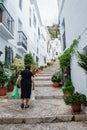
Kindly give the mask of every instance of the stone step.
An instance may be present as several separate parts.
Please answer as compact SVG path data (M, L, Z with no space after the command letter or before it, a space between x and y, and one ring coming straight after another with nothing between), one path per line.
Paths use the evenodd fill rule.
M39 73L39 74L36 75L39 76L52 76L52 74L45 73L47 74L43 73Z
M43 83L38 83L37 85L35 82L35 87L52 87L52 83L48 83L47 85L47 83L41 84Z
M43 100L45 99L40 100L36 100L32 101L30 99L30 107L26 109L21 110L20 105L21 101L16 99L15 100L11 100L4 99L0 100L0 124L24 124L22 123L28 124L45 123L50 123L61 122L78 121L86 121L87 119L87 115L82 112L76 114L72 112L71 107L72 106L66 105L65 104L63 100L64 99L57 100L59 99L53 99Z
M46 77L42 76L35 76L34 80L35 78L35 82L37 80L41 81L42 80L46 80L44 81L48 80L51 80L51 76L44 76Z
M45 80L47 81L43 80L39 81L40 80L36 80L35 83L35 87L52 87L52 83L53 84L51 80Z
M63 94L61 88L47 87L36 87L35 89L35 93L36 99L59 99L63 98Z
M35 95L36 99L59 99L63 98L63 94L61 88L62 87L56 88L52 87L54 86L46 87L42 87L44 86L40 87L35 87ZM0 96L0 99L12 99L11 94L13 92L7 92L7 95L5 96ZM19 88L19 92L20 94L20 90Z
M75 122L71 121L73 122L66 122L52 123L44 123L30 124L10 124L6 125L8 124L0 125L0 130L87 130L87 121L83 122L84 121L80 122Z
M35 83L35 85L38 84L36 85L40 84L44 85L45 84L51 84L52 86L52 81L50 80L36 80Z

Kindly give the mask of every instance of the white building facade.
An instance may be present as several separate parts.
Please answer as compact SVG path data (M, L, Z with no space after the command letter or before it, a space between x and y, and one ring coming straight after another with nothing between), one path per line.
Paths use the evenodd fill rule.
M69 47L73 40L77 38L80 34L81 38L79 42L78 47L76 51L78 50L79 52L83 52L84 50L87 51L87 12L86 14L87 6L87 0L58 0L59 12L59 22L60 26L61 40L62 48L62 52ZM78 66L77 61L78 63L78 59L75 54L72 58L71 64L70 68L71 66L71 76L73 83L75 87L75 90L80 92L86 95L87 97L87 76L82 68Z
M10 65L12 62L14 57L16 56L21 59L23 60L26 53L31 53L37 63L43 65L45 64L44 62L40 63L39 63L40 59L39 61L40 58L38 54L38 44L42 44L40 43L41 39L41 34L40 29L42 25L42 23L39 11L36 0L15 0L15 5L14 2L11 0L0 0L0 46L1 44L0 51L4 53L0 56L0 60L3 61L7 62ZM40 52L40 56L42 56L44 60L43 54L45 52ZM39 50L41 50L43 47L44 46L39 46Z

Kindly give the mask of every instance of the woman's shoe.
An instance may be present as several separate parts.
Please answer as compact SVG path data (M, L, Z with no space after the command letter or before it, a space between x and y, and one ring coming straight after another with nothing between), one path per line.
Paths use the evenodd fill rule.
M21 103L21 107L23 110L24 106L24 103Z
M29 105L28 105L26 106L25 107L25 108L29 108Z

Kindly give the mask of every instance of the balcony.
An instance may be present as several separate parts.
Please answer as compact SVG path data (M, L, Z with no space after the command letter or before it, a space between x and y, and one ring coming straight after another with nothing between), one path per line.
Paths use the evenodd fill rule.
M14 37L14 20L9 13L3 4L4 3L0 3L0 35L4 36L6 39L13 39Z
M18 31L18 41L17 46L18 44L18 48L22 53L26 53L27 49L27 38L25 34L21 31Z

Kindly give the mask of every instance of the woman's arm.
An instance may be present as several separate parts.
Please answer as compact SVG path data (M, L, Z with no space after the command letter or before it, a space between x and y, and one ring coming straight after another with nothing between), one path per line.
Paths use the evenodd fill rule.
M32 75L31 79L32 83L32 90L36 89L35 88L34 83L34 77Z
M16 81L16 85L19 85L20 88L20 85L21 75L19 75Z

